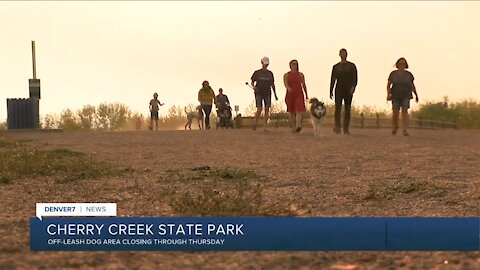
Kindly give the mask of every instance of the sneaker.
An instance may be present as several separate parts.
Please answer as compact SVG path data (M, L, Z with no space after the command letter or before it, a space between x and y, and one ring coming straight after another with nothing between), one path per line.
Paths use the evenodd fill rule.
M299 133L300 132L302 128L301 127L297 127L295 131L295 132Z
M338 134L342 133L341 132L340 128L338 128L334 127L333 129L334 133Z
M349 135L350 135L350 133L348 129L344 129L343 132L344 134Z

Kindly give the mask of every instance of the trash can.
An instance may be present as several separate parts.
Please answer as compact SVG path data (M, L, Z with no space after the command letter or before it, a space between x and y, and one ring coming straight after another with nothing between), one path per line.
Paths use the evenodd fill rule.
M7 99L7 123L8 129L35 129L39 128L39 99L35 98L18 98L20 99L13 98L15 99Z

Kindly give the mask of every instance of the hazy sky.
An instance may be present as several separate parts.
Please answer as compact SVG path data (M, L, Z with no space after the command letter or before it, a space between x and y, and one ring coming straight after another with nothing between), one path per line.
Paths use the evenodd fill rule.
M198 90L203 80L209 80L216 93L221 86L234 105L240 105L242 112L253 100L252 91L245 85L255 69L260 68L260 59L264 56L270 57L270 69L274 72L279 99L284 100L285 92L281 76L289 70L288 63L291 59L298 59L301 70L305 75L310 96L328 100L331 67L339 61L338 50L343 47L347 48L350 60L356 64L359 71L359 82L353 104L388 108L385 99L387 77L398 57L406 57L414 77L421 101L438 100L445 96L455 100L478 97L480 83L478 70L480 41L480 2L440 1L371 1L367 2L353 1L290 1L169 2L159 1L107 1L33 2L0 2L0 121L6 119L6 98L28 97L28 79L32 78L31 55L31 41L36 40L37 66L37 77L41 79L42 95L40 114L59 113L65 108L79 109L86 104L97 105L103 101L124 103L137 112L148 114L148 100L156 90L159 94L159 99L166 104L159 113L166 113L169 106L196 103Z

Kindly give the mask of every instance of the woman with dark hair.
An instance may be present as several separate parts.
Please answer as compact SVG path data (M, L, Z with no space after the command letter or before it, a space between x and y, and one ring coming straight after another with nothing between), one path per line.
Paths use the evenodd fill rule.
M204 112L205 116L205 125L206 129L210 129L210 119L209 117L212 109L212 105L215 99L215 95L213 90L210 86L208 81L204 81L202 84L202 88L199 90L198 95L198 100L200 103Z
M391 72L388 79L387 88L387 100L391 100L393 113L392 118L393 127L392 134L395 135L399 127L399 112L401 107L402 113L403 135L408 136L408 131L409 119L408 110L410 107L410 101L413 97L412 92L414 93L416 102L418 103L418 96L414 82L414 77L412 73L406 70L409 66L405 58L404 57L398 59L395 66L398 69Z
M294 132L300 132L302 128L302 113L306 111L305 103L305 99L308 99L307 87L306 87L304 74L299 71L299 66L297 60L291 60L289 64L290 68L290 71L284 74L284 84L287 90L285 100L289 114L291 126Z

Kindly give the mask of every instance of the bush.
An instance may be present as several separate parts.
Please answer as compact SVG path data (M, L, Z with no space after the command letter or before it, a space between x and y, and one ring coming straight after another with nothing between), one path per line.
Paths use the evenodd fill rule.
M58 116L53 114L48 114L44 116L41 122L41 127L44 129L57 129L59 126L61 122Z
M65 109L61 114L60 117L60 121L58 127L61 129L71 130L80 129L80 127L77 116L69 109Z
M79 125L81 129L89 130L93 129L97 126L96 121L97 117L96 114L96 110L95 106L89 105L84 105L83 108L77 111L77 114L79 118Z
M52 114L47 114L42 120L41 126L45 129L52 129L59 128L67 130L92 130L96 129L105 130L118 130L137 122L138 117L142 119L144 118L138 114L134 114L126 105L118 103L102 103L97 107L90 105L85 105L79 110L75 112L69 109L65 109L59 116ZM135 124L131 126L136 126Z
M96 111L97 121L98 119L98 124L97 128L104 130L118 130L127 123L127 120L131 118L132 114L130 110L126 105L118 103L109 104L107 103L103 103L98 106Z
M476 129L480 128L480 103L473 100L465 100L453 103L448 101L448 97L444 97L443 101L439 102L429 102L422 104L418 110L412 112L412 116L416 118L420 117L424 119L444 120L448 122L456 122L457 128Z

